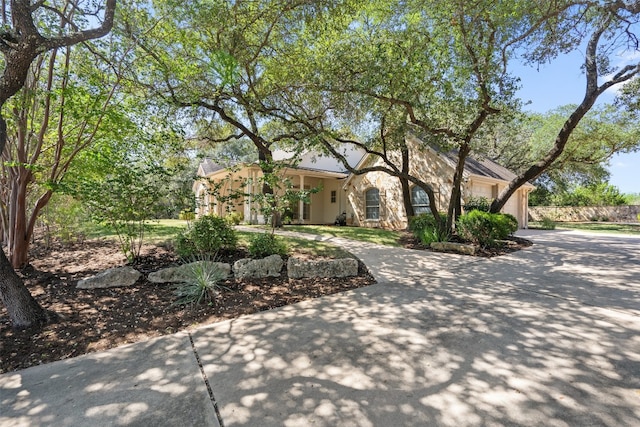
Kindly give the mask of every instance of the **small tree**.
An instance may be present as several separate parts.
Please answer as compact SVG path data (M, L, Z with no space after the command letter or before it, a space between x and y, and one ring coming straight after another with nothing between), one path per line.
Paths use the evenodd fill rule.
M164 194L161 190L163 184L167 179L167 171L156 165L148 165L133 164L119 166L114 172L103 179L86 179L79 183L74 184L72 193L84 203L93 219L110 227L117 233L121 249L129 261L135 261L139 256L148 222L156 218L159 210L158 202Z
M286 166L282 164L274 164L272 172L263 176L258 180L263 184L274 190L271 192L252 195L253 199L259 206L258 210L265 217L265 223L271 224L271 233L275 233L275 228L281 226L282 222L282 217L291 210L291 206L300 202L309 203L311 194L315 194L321 190L321 187L316 187L311 189L295 188L291 179L284 176L284 169Z

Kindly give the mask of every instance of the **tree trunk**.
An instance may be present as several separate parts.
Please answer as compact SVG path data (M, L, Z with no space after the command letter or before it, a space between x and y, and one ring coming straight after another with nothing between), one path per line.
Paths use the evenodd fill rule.
M11 265L3 250L0 250L0 297L9 315L13 327L18 328L23 328L42 325L46 323L48 319L47 313L31 295Z
M21 170L16 174L17 178L13 183L13 187L9 204L11 208L10 223L10 239L8 243L8 252L12 266L16 269L26 267L28 260L28 254L29 240L27 226L27 203L26 199L27 195L28 176L31 175L25 170Z
M448 231L453 232L453 225L461 213L461 205L460 201L461 197L461 187L464 170L464 166L468 155L470 152L470 146L466 143L461 145L458 155L458 160L455 171L453 181L450 201L449 202L448 213L446 226Z
M272 153L268 150L263 150L259 149L258 151L260 167L263 173L264 177L262 188L262 193L274 195L274 191L269 182L269 177L274 174ZM275 207L277 203L273 200L272 205L272 216L270 222L271 228L282 228L283 224L282 217Z
M403 200L407 222L407 226L409 226L411 219L415 214L411 198L411 193L409 180L405 177L399 177L400 182L402 191ZM410 159L408 146L405 141L401 148L402 162L402 174L408 175L410 171Z
M0 299L7 310L13 327L18 328L25 328L33 326L39 326L47 322L47 313L31 295L18 275L13 268L9 260L2 249L0 247ZM0 154L6 146L7 135L6 122L0 112ZM0 108L3 106L0 101Z
M410 186L409 181L405 178L399 178L401 186L402 191L403 201L405 211L408 223L410 222L411 218L415 216L415 214L412 203L411 196Z

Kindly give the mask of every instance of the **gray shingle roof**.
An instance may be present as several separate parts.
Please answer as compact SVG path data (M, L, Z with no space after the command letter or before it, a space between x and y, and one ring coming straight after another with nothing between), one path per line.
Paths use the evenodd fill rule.
M218 164L214 162L210 159L206 158L200 165L203 171L205 176L207 176L211 174L220 170L224 169L224 166Z
M471 156L468 156L465 162L465 172L469 174L485 177L497 179L505 181L510 181L516 177L516 174L510 170L487 158L475 158ZM439 152L443 155L451 162L455 165L458 159L458 150L453 150L446 153Z
M506 181L510 181L516 177L515 173L493 161L488 159L480 159L480 160L470 157L466 159L465 167L466 173L489 177L490 177Z

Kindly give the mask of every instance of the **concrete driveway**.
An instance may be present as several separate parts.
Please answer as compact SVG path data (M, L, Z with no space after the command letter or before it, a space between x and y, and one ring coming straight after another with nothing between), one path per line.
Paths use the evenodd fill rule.
M224 426L468 426L523 425L529 426L640 425L640 238L556 231L527 233L535 245L512 255L487 259L379 247L334 239L365 261L380 282L376 285L208 326L186 333L101 354L101 375L91 381L89 370L96 363L94 355L0 376L0 425L48 425L39 420L65 421L49 425L87 425L92 408L109 406L108 398L135 403L125 419L105 410L91 425L143 424L152 419L155 425L171 425L181 407L212 424L213 406L204 393L206 383L198 375L197 356ZM38 388L48 381L65 390L76 407L75 411L49 399ZM144 389L154 390L147 401L135 380L138 370L145 375ZM113 354L122 373L105 374L110 358L104 354ZM83 371L89 377L74 387L73 370L89 364ZM112 385L103 402L96 383ZM146 363L140 353L151 347L158 349ZM182 425L193 425L185 414ZM126 353L136 365L126 365ZM162 424L162 410L167 411L167 421ZM186 354L191 340L194 354Z

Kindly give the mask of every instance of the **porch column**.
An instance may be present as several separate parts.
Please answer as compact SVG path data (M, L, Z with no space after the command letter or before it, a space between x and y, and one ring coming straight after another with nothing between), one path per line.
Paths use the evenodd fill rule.
M301 200L299 200L299 223L304 223L304 202ZM304 175L300 175L299 178L299 185L300 191L304 191Z
M245 195L244 202L245 200L244 209L244 219L247 223L252 224L252 220L251 215L252 214L251 210L253 198L253 190L254 184L253 186L252 170L249 168L247 176L247 181L245 191Z

